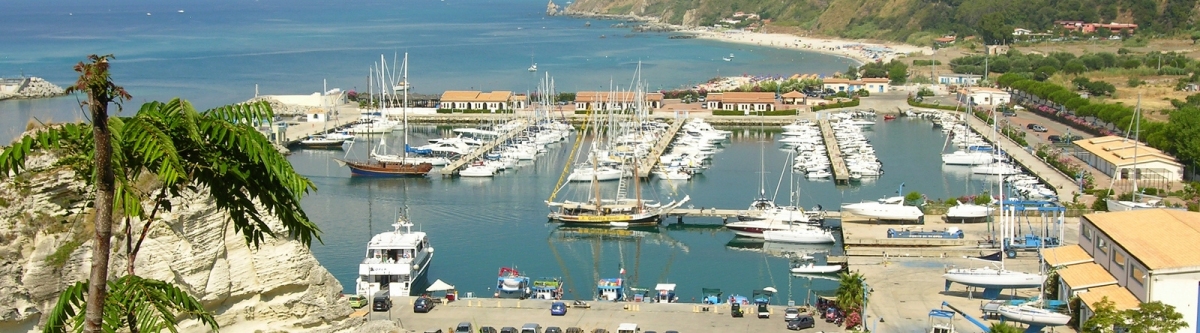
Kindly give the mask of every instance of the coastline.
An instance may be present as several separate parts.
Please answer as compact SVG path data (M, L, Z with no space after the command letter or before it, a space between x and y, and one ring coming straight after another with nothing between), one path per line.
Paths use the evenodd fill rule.
M842 57L853 60L860 66L865 63L879 61L888 62L903 55L933 54L932 48L912 45L896 42L885 42L843 39L832 37L804 37L792 34L751 32L730 29L718 30L707 27L689 27L661 22L658 18L633 15L615 15L578 12L567 10L563 14L580 19L593 19L622 20L640 22L653 27L650 31L673 31L692 35L696 38L739 44L764 46L814 52Z

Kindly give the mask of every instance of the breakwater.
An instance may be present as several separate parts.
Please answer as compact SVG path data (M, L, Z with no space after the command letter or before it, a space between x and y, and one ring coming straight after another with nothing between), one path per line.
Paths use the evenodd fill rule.
M62 96L66 94L64 89L41 78L35 77L23 77L19 78L0 78L0 100L24 98L42 98Z

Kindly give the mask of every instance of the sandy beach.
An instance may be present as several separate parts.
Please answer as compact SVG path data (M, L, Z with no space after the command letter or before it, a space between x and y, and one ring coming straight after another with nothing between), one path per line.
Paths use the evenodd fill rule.
M694 34L699 38L737 43L811 51L846 57L853 59L860 63L879 61L887 62L902 55L909 54L917 55L924 54L932 54L932 48L896 43L877 43L827 38L804 37L788 34L779 34L748 32L737 30L716 31L705 28L694 28L680 31Z

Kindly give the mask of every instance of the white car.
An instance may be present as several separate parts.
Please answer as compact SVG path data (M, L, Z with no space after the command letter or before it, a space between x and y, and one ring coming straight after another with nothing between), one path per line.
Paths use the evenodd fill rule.
M786 321L790 321L795 320L799 318L799 310L793 307L789 307L785 309L785 313L784 320Z

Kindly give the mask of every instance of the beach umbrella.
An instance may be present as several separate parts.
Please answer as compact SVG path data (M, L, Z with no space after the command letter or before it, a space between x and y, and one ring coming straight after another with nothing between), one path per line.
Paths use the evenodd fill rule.
M438 278L431 286L427 288L427 291L433 292L434 291L441 291L452 290L456 288L454 286L444 282Z

